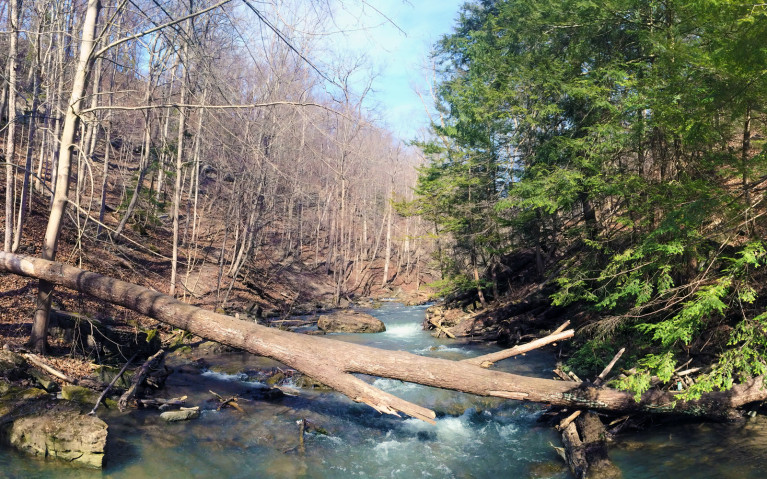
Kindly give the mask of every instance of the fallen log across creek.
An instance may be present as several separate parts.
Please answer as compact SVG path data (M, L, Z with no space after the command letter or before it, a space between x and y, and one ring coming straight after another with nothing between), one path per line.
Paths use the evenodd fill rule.
M321 337L288 332L204 310L148 288L129 283L63 264L10 253L0 253L0 270L53 283L135 311L198 336L259 355L272 358L309 376L358 402L364 403L383 413L398 415L402 413L432 423L436 417L433 411L379 390L353 374L365 374L480 395L545 403L553 405L606 411L692 414L722 418L735 408L751 402L767 399L767 393L761 376L725 391L706 393L699 401L677 402L672 391L649 390L636 402L631 393L608 388L598 388L587 382L580 383L529 377L486 369L466 361L455 361L421 356L406 352L384 350Z

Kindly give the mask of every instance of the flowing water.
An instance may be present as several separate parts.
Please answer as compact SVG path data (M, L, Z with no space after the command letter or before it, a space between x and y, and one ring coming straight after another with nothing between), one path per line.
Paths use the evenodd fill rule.
M239 394L245 399L261 386L253 380L253 371L278 364L246 354L233 353L206 357L207 368L203 371L187 366L176 367L162 394L167 397L188 395L188 405L200 405L204 412L198 420L168 424L160 420L156 411L134 411L125 415L104 415L110 426L110 441L105 471L92 471L67 467L57 463L35 460L7 450L0 451L0 477L111 478L335 478L356 477L379 478L479 478L570 477L550 444L560 444L553 429L537 424L541 406L480 397L385 379L368 378L377 387L437 411L437 425L382 415L335 393L301 389L300 396L240 402L246 414L230 409L215 411L210 389L224 396ZM630 436L610 453L627 478L708 477L767 477L767 426L759 419L736 425L693 425L657 430ZM337 339L456 360L497 350L492 346L436 339L420 329L425 307L408 307L388 302L373 313L388 325L386 333L359 335L333 335ZM499 369L522 374L549 377L554 362L548 353L532 352L525 356L500 362ZM319 428L306 434L303 449L299 444L299 423L303 418Z

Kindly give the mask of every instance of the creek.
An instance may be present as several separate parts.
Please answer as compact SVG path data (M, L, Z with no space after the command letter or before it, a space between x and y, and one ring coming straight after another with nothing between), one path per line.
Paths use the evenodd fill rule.
M385 379L369 378L377 387L437 411L436 426L414 419L385 416L335 393L301 388L300 395L268 400L240 400L245 414L230 408L216 411L210 390L225 396L240 395L245 399L260 386L254 382L254 372L280 364L244 353L225 353L205 356L205 368L201 370L178 361L161 394L165 397L188 396L187 405L200 405L203 412L199 419L181 423L164 423L156 411L134 410L127 414L100 412L111 428L107 464L103 471L93 471L32 459L8 450L0 450L0 477L27 478L146 478L169 477L198 478L337 478L352 477L385 478L481 478L532 477L565 478L571 477L550 444L561 445L555 431L536 422L544 408L540 405L476 396ZM682 477L693 478L765 478L767 450L767 422L760 417L736 424L698 424L680 425L627 435L611 451L611 456L626 478ZM387 332L375 334L335 334L335 339L457 360L495 351L497 346L437 339L421 329L425 306L408 307L395 303L387 303L371 313L386 323ZM549 352L534 351L524 356L503 361L496 368L520 374L550 377L554 362ZM299 423L303 418L318 428L305 433L303 451L299 444Z

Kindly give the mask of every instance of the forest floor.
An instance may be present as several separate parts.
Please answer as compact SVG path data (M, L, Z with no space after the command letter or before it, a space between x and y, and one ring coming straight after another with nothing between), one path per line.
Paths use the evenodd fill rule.
M221 300L231 286L224 311L230 314L257 306L267 314L284 317L309 310L331 308L334 284L323 268L297 260L273 261L265 255L234 282L225 272L219 280L218 249L202 246L193 254L191 273L187 274L189 248L180 248L178 297L188 303L212 310L221 309ZM91 221L85 222L70 206L58 247L57 260L80 268L167 293L171 271L171 224L150 228L126 228L119 243L103 233L96 238L96 224ZM37 280L0 272L0 347L22 348L29 339L36 300ZM103 302L77 292L57 288L54 293L53 309L86 316L100 321L107 318L118 327L132 329L157 329L162 337L170 337L171 330L156 321L122 307ZM95 366L93 359L64 340L50 337L49 360L54 367L74 377L87 377ZM47 220L48 202L36 195L31 213L27 219L18 253L39 257ZM393 297L410 302L424 302L429 295L415 284L396 280L385 288L376 285L371 289L370 298ZM214 225L203 222L200 227L200 245L221 244ZM116 225L120 218L108 212L105 224ZM107 204L118 204L120 199L110 198ZM4 187L0 184L0 197L4 197ZM382 268L382 264L374 264L373 269Z

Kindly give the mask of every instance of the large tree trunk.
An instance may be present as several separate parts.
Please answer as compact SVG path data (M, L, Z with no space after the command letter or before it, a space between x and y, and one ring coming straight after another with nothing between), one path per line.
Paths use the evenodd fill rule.
M554 405L612 411L690 414L724 417L735 408L751 402L767 399L767 392L761 376L722 392L710 392L697 401L686 402L676 401L673 393L655 390L647 391L637 403L628 392L563 381L528 377L489 370L467 361L453 361L421 356L401 351L388 351L326 338L287 332L218 314L192 306L153 290L55 262L8 253L0 253L0 270L38 279L42 282L59 285L85 293L99 299L123 306L199 336L277 360L312 377L357 401L365 403L382 412L393 414L400 412L428 421L435 417L434 412L381 391L350 373L360 373L481 395L546 403Z
M70 99L66 111L60 144L56 183L51 210L42 247L42 257L49 260L55 260L64 212L68 198L70 179L71 160L78 120L82 108L81 104L86 87L86 78L93 60L92 55L97 20L100 8L100 0L89 0L83 25L80 56L76 67ZM40 279L32 333L30 340L32 346L37 352L44 353L47 347L48 318L50 310L54 286L52 282Z

